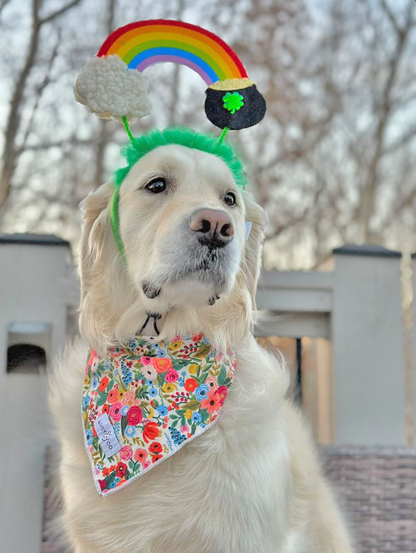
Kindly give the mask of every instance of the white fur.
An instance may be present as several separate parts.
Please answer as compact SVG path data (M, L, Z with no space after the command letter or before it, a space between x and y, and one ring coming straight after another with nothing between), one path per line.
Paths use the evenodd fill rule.
M320 468L312 441L301 415L285 397L289 385L286 367L260 347L250 333L263 234L264 214L247 193L239 192L226 165L215 156L178 146L166 146L153 151L136 164L121 187L120 211L121 231L128 260L128 269L123 266L110 229L108 204L113 188L111 183L103 186L84 202L85 219L81 247L81 327L83 338L64 352L51 383L51 403L62 444L61 476L65 507L64 517L67 534L78 553L352 553L348 531ZM217 424L173 456L122 490L103 499L96 492L83 440L80 407L82 387L88 344L103 352L108 344L130 336L139 330L147 308L164 314L162 338L172 338L177 334L202 330L215 344L236 348L238 361L236 376ZM231 269L226 280L202 285L198 276L175 281L175 274L195 255L186 222L193 211L203 207L227 210L232 219L236 234L226 258L215 270ZM143 189L143 185L154 175L164 175L170 182L168 193L154 195ZM142 293L142 282L149 279L164 283L160 297L151 300ZM238 207L226 207L222 195L231 190L236 192ZM248 242L244 242L245 220L253 221L253 227ZM206 305L212 291L222 296L212 308ZM173 256L167 255L173 243L176 249Z
M111 55L107 57L94 57L89 60L77 78L74 89L76 100L85 105L94 113L102 119L121 119L124 115L129 120L146 116L150 113L150 104L147 94L147 81L143 74L135 70L128 69L127 65L116 55Z

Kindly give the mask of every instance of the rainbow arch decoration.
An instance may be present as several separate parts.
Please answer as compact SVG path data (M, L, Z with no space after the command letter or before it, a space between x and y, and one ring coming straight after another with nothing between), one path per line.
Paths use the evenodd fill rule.
M142 72L149 66L164 62L171 62L187 66L197 72L209 86L219 81L248 78L247 72L238 56L223 40L214 34L200 27L179 21L163 20L150 20L131 23L120 28L110 34L97 53L97 57L116 55L131 69L135 69Z
M150 114L150 103L147 96L147 82L142 73L149 67L159 63L169 62L187 66L200 75L207 85L205 104L205 113L212 123L223 130L222 138L230 130L238 130L255 125L264 117L266 110L266 102L254 83L250 78L242 62L230 46L214 33L200 27L180 21L158 19L134 22L119 28L110 34L99 50L95 58L90 60L78 77L75 87L75 94L78 101L83 104L100 117L108 119L114 118L122 121L130 138L132 138L127 121Z

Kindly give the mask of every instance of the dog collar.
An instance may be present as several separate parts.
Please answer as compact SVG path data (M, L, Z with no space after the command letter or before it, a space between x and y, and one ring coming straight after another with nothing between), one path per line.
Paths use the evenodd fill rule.
M82 414L85 445L90 461L94 480L98 493L104 496L120 489L144 474L174 454L187 443L200 435L216 422L226 399L236 368L236 354L232 351L223 353L213 347L202 333L184 336L178 336L171 341L154 342L141 336L137 336L126 344L110 348L105 358L101 358L91 349L88 356L82 399Z

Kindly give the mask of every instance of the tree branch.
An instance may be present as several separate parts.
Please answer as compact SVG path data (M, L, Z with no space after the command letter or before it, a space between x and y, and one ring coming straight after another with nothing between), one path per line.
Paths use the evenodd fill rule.
M83 0L71 0L71 1L64 5L60 8L54 12L44 17L39 20L39 25L43 25L59 17L69 10L74 7L82 1Z

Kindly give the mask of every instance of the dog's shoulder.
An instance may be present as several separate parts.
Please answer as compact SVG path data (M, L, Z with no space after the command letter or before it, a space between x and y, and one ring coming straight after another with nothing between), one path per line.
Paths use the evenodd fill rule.
M74 424L79 424L81 408L81 398L89 348L85 341L78 337L73 340L68 342L64 348L55 358L48 374L49 396L49 405L58 428L61 426L61 422L66 421L66 426L68 426L68 421L73 420Z

